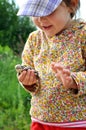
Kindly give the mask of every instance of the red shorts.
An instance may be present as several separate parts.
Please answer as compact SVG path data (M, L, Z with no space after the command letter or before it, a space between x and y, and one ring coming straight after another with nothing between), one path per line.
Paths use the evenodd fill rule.
M37 122L33 122L31 125L31 129L29 130L86 130L86 128L64 128L60 127L52 126L41 124Z

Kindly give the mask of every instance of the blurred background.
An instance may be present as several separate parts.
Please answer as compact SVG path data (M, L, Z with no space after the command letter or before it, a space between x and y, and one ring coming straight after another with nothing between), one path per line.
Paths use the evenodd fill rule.
M18 6L13 0L9 1L10 0L0 0L0 130L29 130L30 120L29 110L30 106L30 101L31 97L20 85L17 80L15 68L15 65L20 63L21 65L21 54L23 47L30 32L31 32L34 30L36 30L36 28L29 17L17 17L16 13L17 13L19 7Z
M36 28L29 17L17 17L17 15L16 15L20 6L21 6L22 2L21 0L0 0L0 130L29 130L30 122L31 122L29 112L30 107L30 103L31 95L23 90L23 89L18 82L17 78L16 77L15 65L21 63L21 53L23 49L25 43L30 32L31 32L37 29ZM77 14L77 17L80 17L84 19L85 20L86 19L86 15L85 10L86 0L81 0L81 7Z

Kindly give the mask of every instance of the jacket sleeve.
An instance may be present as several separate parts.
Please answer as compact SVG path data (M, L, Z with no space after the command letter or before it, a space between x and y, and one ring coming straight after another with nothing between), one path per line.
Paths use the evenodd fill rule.
M84 64L85 68L84 66L84 71L77 72L73 72L72 75L72 76L76 83L78 87L78 91L77 95L79 96L85 94L86 94L86 24L81 32L80 36L81 38L81 42L82 56L83 60L84 58L84 62L85 66ZM73 90L73 92L74 92L74 91Z
M22 65L28 66L29 67L35 70L34 65L34 61L33 63L34 57L34 45L33 45L35 41L35 37L31 35L30 34L29 38L28 38L23 51L22 54ZM30 86L25 85L21 84L26 91L33 93L37 93L39 89L39 79L37 79L37 83Z

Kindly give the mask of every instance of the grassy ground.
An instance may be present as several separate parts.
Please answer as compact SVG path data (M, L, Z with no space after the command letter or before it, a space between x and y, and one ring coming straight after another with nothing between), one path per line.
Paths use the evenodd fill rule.
M2 48L0 45L0 130L29 130L29 126L31 121L30 118L29 112L30 106L30 102L31 96L22 88L18 82L17 77L16 79L16 74L14 66L19 63L21 63L20 58L17 57L13 55L12 51L7 47Z

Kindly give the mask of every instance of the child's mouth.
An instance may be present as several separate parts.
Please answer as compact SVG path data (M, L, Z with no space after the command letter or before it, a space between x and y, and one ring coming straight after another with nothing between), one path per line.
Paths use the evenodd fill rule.
M51 29L52 25L48 25L50 26L43 26L44 31L45 30L47 30Z

